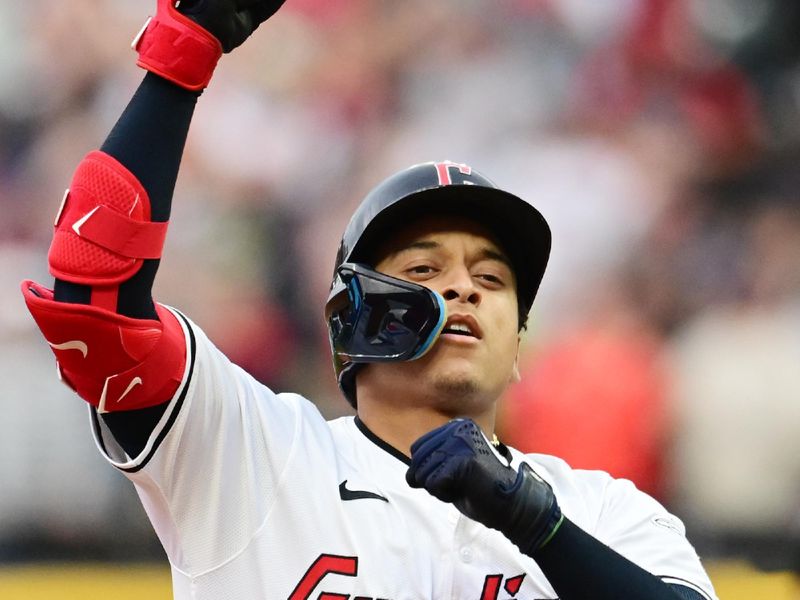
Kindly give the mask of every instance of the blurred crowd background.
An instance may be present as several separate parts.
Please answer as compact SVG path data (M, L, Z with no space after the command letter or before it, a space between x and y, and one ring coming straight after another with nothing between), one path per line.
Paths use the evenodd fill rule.
M800 570L800 35L800 4L795 0L289 0L283 10L238 51L225 57L197 107L176 192L170 232L156 287L157 298L189 314L231 358L274 389L304 393L329 417L350 413L334 382L322 310L340 234L362 195L385 176L412 163L445 159L471 164L508 189L533 201L551 223L554 240L551 260L522 346L523 379L502 402L500 438L524 450L558 454L576 467L605 469L653 494L684 520L703 559L743 559L761 569ZM54 215L79 159L100 144L143 76L128 45L155 3L136 0L0 0L0 513L0 563L63 558L144 559L164 556L129 483L101 460L90 437L86 406L57 381L51 354L26 311L17 287L23 277L49 282L46 259Z

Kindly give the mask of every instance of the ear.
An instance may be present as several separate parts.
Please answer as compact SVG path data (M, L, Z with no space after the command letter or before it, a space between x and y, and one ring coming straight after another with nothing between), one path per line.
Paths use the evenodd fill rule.
M519 369L519 360L520 352L521 338L519 335L517 338L517 347L511 377L511 383L517 383L521 381L521 377Z

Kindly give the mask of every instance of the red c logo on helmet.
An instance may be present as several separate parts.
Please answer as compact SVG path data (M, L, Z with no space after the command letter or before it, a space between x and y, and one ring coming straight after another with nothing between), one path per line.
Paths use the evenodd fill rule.
M457 168L460 173L464 175L470 175L472 170L470 166L460 163L455 163L451 161L445 161L440 163L435 163L435 167L437 171L438 179L440 185L451 185L453 182L449 170L451 168Z

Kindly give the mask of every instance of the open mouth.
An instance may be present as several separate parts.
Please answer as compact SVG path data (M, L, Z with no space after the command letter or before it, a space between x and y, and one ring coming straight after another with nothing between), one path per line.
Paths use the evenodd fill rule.
M443 328L441 334L452 334L471 337L476 337L468 326L462 323L456 323Z
M461 316L449 319L442 330L441 334L448 334L470 338L481 339L482 335L479 327L476 321L469 317L459 317Z

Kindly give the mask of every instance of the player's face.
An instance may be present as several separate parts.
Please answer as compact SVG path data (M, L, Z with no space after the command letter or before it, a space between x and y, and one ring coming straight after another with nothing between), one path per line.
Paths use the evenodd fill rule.
M471 220L455 217L430 217L418 221L393 236L383 248L375 268L386 274L423 285L440 293L446 301L448 319L438 340L426 355L416 361L372 364L358 376L387 390L405 389L403 402L444 403L439 407L456 415L492 407L509 382L516 377L516 363L519 344L516 283L509 261L499 245L483 227Z

